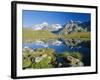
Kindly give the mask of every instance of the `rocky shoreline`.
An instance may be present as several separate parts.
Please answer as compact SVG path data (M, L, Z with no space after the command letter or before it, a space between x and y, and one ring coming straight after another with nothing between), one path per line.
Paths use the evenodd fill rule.
M56 54L55 50L50 48L43 48L33 49L26 47L24 47L22 53L23 51L23 61L22 59L23 63L23 66L22 64L24 70L25 69L32 68L35 69L39 69L48 68L52 68L67 67L79 67L84 66L84 63L82 61L82 57L81 53L77 52L65 52L60 54Z

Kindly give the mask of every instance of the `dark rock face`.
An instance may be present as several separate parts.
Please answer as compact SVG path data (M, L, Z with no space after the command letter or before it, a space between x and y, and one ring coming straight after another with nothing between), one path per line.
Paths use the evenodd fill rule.
M81 23L78 25L84 27L82 28L87 28L87 31L90 31L91 29L90 25L91 27L91 22L89 21Z
M87 31L87 30L86 26L85 28L83 24L82 26L75 22L71 20L66 26L65 24L65 27L58 33L61 34L69 34L75 32L83 32Z

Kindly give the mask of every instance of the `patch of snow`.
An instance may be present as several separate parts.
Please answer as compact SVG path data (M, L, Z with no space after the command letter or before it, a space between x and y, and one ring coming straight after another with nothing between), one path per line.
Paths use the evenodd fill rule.
M55 31L61 29L63 27L59 24L52 24L51 26L54 30L52 31Z
M46 22L41 23L43 24L38 24L33 26L32 29L35 30L41 30L45 27L48 27L48 23Z

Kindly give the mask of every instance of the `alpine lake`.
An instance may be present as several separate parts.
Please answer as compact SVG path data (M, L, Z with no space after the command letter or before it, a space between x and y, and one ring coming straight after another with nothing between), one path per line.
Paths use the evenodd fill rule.
M54 39L40 40L36 40L29 42L25 42L22 44L23 52L22 50L23 56L23 69L27 69L31 68L36 69L51 68L68 67L74 67L89 66L91 65L90 61L91 57L90 59L91 54L90 56L91 50L91 44L90 40L85 40L74 38L75 39L70 38L66 39L62 38L57 38L59 39Z

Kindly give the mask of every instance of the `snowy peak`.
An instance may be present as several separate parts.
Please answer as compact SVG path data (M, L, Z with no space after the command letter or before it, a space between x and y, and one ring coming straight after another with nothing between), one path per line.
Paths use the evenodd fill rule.
M41 23L43 24L37 24L33 26L32 27L33 30L42 30L43 28L48 26L48 23L46 22Z
M63 27L59 24L54 24L50 25L46 22L41 23L43 24L39 24L32 26L33 31L34 30L43 30L56 31L58 30Z
M56 30L58 30L62 28L63 27L59 24L53 24L50 26Z
M74 23L79 24L83 22L80 21L76 21L70 20L69 23L72 24Z
M48 23L46 22L44 22L40 25L44 26L48 26Z
M62 34L69 34L75 32L79 32L88 31L86 30L90 31L90 23L88 22L84 22L86 23L79 21L75 21L71 20L64 26L60 24L51 24L51 25L46 22L40 23L42 24L37 24L33 26L32 27L33 30L46 30L59 33Z
M78 25L82 22L78 21L76 21L70 20L68 24L66 24L64 28L58 33L61 34L68 34L76 32L86 32L87 30L87 28L83 28L85 27Z

